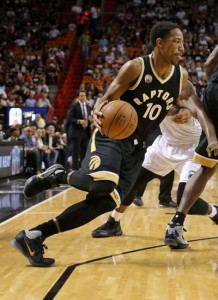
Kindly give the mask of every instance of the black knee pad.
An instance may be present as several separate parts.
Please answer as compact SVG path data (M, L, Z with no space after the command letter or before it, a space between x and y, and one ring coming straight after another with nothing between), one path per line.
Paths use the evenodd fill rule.
M93 179L91 186L90 184L90 188L89 192L95 195L101 196L108 195L113 191L116 186L116 184L114 182L110 181L102 180L104 181L94 181Z
M70 177L70 185L76 188L98 196L108 195L109 194L113 191L116 186L117 185L113 182L108 180L102 180L96 181L89 175L88 175L82 171L77 171L73 173L72 173Z

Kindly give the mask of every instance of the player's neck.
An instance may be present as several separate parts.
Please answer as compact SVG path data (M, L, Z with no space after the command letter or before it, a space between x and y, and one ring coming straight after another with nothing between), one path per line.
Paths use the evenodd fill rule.
M170 74L172 69L172 65L168 63L167 63L160 58L159 60L158 56L153 52L152 51L151 58L151 62L154 69L157 75L162 79L166 79L169 75Z

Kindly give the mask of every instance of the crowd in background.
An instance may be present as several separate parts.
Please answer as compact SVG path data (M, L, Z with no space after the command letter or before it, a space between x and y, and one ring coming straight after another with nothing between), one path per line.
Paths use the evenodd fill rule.
M15 0L17 1L7 0L1 4L0 34L1 38L0 51L0 108L6 106L51 107L52 102L49 96L50 85L59 85L60 80L68 61L70 50L65 44L51 47L47 52L43 50L47 41L69 31L77 30L78 36L78 43L81 48L81 55L85 61L86 65L84 76L78 92L85 91L87 96L87 104L92 109L97 99L102 96L122 65L129 60L150 52L149 39L149 33L152 26L158 21L169 20L180 24L184 34L185 55L181 64L188 70L190 79L195 86L200 99L207 84L204 63L208 55L217 43L218 35L218 12L214 1L193 1L189 2L181 1L144 0L119 1L115 16L105 14L90 1L82 7L76 5L77 0L71 2L71 12L79 19L71 18L65 19L62 14L65 2L64 0L49 1ZM37 115L35 121L27 126L18 128L18 137L24 140L27 148L27 141L32 140L30 148L37 149L37 154L33 154L37 163L34 167L34 172L38 173L42 169L56 162L61 163L69 168L69 151L66 150L67 138L63 121L54 117L51 124L47 122L46 117ZM12 132L16 131L13 126L6 132L2 129L2 139L13 139ZM15 50L17 46L23 49L23 55L16 55ZM73 101L77 100L77 96Z
M89 95L90 90L95 100L99 92L104 93L110 83L116 75L121 65L127 61L136 57L150 52L149 41L149 33L152 26L158 21L167 20L173 21L180 24L183 30L185 51L184 60L181 64L188 70L190 79L195 86L200 97L201 98L207 83L204 67L204 63L208 55L217 43L218 37L218 10L213 0L209 1L194 1L188 2L182 1L139 0L135 1L119 1L115 17L109 16L106 22L103 17L97 24L95 32L89 31L90 36L92 40L92 46L89 47L89 56L87 60L87 67L84 76L83 84L81 88L85 88Z
M71 19L67 20L63 17L62 13L65 1L61 0L44 1L20 0L13 1L7 0L1 3L0 12L0 36L1 40L0 47L0 107L7 106L49 107L51 103L49 92L49 85L58 85L66 63L69 56L69 49L66 44L53 46L48 49L45 47L47 42L69 31L75 30L76 26Z

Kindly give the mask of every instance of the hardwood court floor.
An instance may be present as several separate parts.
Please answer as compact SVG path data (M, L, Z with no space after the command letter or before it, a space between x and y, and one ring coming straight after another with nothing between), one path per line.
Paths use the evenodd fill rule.
M102 216L80 228L51 237L45 241L48 249L45 253L45 257L53 257L57 260L55 266L50 268L35 268L30 266L27 260L10 245L10 240L22 229L26 229L54 217L72 203L76 203L85 196L83 192L70 188L32 207L18 215L0 224L0 299L7 300L40 300L45 299L102 300L106 299L127 300L160 300L187 300L191 299L208 300L218 300L218 227L212 223L208 216L188 216L186 220L185 225L188 231L184 236L190 241L190 248L185 250L170 251L163 243L166 225L171 219L174 209L159 209L157 199L159 182L155 180L148 185L144 198L144 206L139 208L132 205L123 217L121 222L124 235L120 237L93 239L90 232L104 222L109 214ZM208 184L206 189L202 196L212 203L218 204L217 194L218 188L218 175L216 174Z

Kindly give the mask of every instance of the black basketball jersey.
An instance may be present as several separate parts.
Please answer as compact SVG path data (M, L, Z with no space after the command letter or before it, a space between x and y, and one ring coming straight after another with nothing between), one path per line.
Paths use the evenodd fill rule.
M217 65L214 70L211 76L210 81L210 82L206 88L203 99L203 105L204 109L211 119L212 119L213 123L215 126L217 134L218 134L218 119L217 115L218 105L218 65Z
M214 83L218 83L218 64L217 64L212 74L211 78L211 82Z
M181 67L178 65L172 66L171 74L165 79L161 79L156 73L153 67L152 62L152 55L138 58L141 60L142 66L142 70L140 75L136 83L123 94L119 99L129 102L135 109L138 115L138 124L137 128L135 132L139 137L145 140L148 135L155 130L167 114L172 105L175 103L181 91L182 84Z

